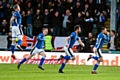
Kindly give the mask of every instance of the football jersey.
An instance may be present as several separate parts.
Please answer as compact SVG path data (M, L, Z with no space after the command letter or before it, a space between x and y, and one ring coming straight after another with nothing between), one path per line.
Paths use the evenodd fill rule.
M37 41L35 47L39 49L43 49L44 45L45 37L42 33L40 33L37 38Z
M101 33L99 34L98 34L96 43L94 47L97 48L101 49L104 43L104 42L108 40L108 38L105 34Z
M12 26L16 26L16 27L20 26L22 20L21 16L19 12L15 11L12 16L16 17L15 18L13 22L12 21Z
M72 32L70 36L70 39L68 40L69 48L72 48L74 44L76 41L76 40L80 40L79 36L75 33L77 32Z

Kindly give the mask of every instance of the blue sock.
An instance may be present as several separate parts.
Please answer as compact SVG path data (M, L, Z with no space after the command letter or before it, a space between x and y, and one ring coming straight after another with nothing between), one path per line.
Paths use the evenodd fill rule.
M13 55L15 50L15 45L11 45L11 50Z
M21 45L22 41L20 38L18 41L18 45Z
M97 62L94 66L93 70L96 71L97 67L98 69L98 65Z
M28 59L25 58L19 63L22 64Z
M93 59L98 60L98 57L96 56L92 56Z
M45 58L41 58L39 66L42 66L44 62Z
M66 64L66 63L63 62L60 68L60 70L63 70Z
M69 60L70 60L70 56L64 56L64 59Z

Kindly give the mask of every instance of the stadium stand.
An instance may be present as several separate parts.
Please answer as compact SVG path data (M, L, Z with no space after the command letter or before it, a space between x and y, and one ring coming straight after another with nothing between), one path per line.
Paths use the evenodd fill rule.
M0 0L0 22L3 22L1 23L0 24L0 34L3 35L7 35L9 32L9 21L12 14L14 12L13 7L15 4L19 4L21 8L21 14L23 19L22 23L23 27L23 30L24 34L30 37L37 36L40 31L41 33L42 28L45 27L49 29L49 33L54 36L68 36L70 32L74 31L73 30L73 26L77 24L81 26L82 30L81 36L87 37L88 33L91 32L94 34L94 38L99 33L100 27L104 26L105 27L109 30L110 30L110 9L106 2L108 1L106 0L100 0L100 2L97 0ZM103 48L103 50L108 50L107 45L106 43ZM117 8L119 13L119 2ZM4 25L4 24L6 20L6 25ZM64 32L68 31L67 32L67 33ZM66 18L66 23L65 21ZM30 30L27 29L29 28ZM69 12L70 10L70 14Z

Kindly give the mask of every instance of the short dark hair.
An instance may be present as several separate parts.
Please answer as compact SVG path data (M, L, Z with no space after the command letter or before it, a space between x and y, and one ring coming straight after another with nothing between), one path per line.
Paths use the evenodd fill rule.
M102 27L101 30L102 31L106 28L104 27Z
M75 31L80 28L80 25L76 25L74 28L74 32Z
M110 30L115 34L116 33L115 30Z

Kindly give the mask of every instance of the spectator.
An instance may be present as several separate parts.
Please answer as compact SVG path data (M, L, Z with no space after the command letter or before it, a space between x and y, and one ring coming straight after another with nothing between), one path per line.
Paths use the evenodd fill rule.
M1 33L2 35L6 35L8 33L9 27L7 22L6 19L3 19L2 23L1 24Z
M62 0L56 0L58 1L54 4L56 4L55 8L56 6L56 11L58 11L60 16L62 15L63 9L63 5L61 1Z
M106 17L110 17L110 8L104 3L102 3L98 5L98 11L103 12L105 16Z
M8 18L11 13L11 8L9 3L8 2L4 10L5 14L5 18L8 22L9 21Z
M40 13L40 9L37 9L35 15L33 17L33 35L37 36L41 31L42 33L42 15Z
M33 11L32 5L31 2L29 2L27 3L26 12L28 10Z
M120 51L120 34L118 33L116 33L115 41L115 45L116 51Z
M85 24L84 28L85 26L85 31L84 32L86 33L84 33L86 37L88 33L91 32L92 32L93 24L94 19L90 16L89 12L86 12L85 19L84 17Z
M33 29L32 25L33 23L32 14L31 10L28 10L27 13L27 22L26 20L27 26L27 36L28 36L32 37L32 33Z
M49 31L50 28L50 17L48 9L45 9L43 19L43 28L48 28Z
M35 12L39 9L43 15L42 11L43 13L43 4L42 6L39 2L37 5L37 8L36 6L34 12Z
M116 22L117 20L117 30L120 34L120 10L117 11L116 20L117 18Z
M93 17L94 15L95 12L96 14L97 10L97 4L92 0L88 0L89 7L90 11L89 11L91 16Z
M20 4L19 5L21 9L21 11L26 11L26 0L19 0L19 3L16 4Z
M27 27L26 20L27 22L27 17L25 11L22 11L22 15L21 13L22 18L22 22L23 28L22 26L23 30L23 32L26 36L27 32L26 27Z
M55 4L51 1L49 1L48 6L48 8L50 12L50 17L54 16L54 9L55 5L54 7Z
M120 39L118 42L117 51L120 51Z
M88 13L89 11L89 5L90 4L86 3L82 11L82 14L85 15L87 11Z
M41 9L41 4L39 3L37 3L37 7L35 7L35 11L38 9L42 10Z
M115 32L116 31L112 30L110 32L110 43L109 41L110 45L109 50L111 51L115 51Z
M36 11L38 9L42 10L40 9L43 5L42 4L42 0L33 0L32 2L32 6L37 9L33 10Z
M95 43L95 39L92 33L90 32L88 33L88 37L89 38L85 39L85 45L86 45L84 49L85 52L93 52L93 48Z
M0 23L4 17L4 9L2 1L0 1Z
M7 3L6 0L2 0L3 2L2 6L3 4L3 8L6 7Z
M103 13L100 13L100 15L98 17L97 25L98 33L102 32L100 31L101 27L104 27L105 25L105 21L106 19Z
M63 36L65 36L70 35L70 34L73 29L72 25L73 27L73 18L71 12L70 14L70 10L66 10L66 14L62 16L64 17L63 22L63 26L62 30Z
M7 49L11 49L10 48L12 41L12 34L11 30L8 34L7 41Z
M10 15L8 17L8 25L10 22L10 17L11 19L13 12L14 14L14 9L11 9Z
M44 9L47 9L48 7L49 0L42 0L43 5Z
M73 0L65 0L67 1L63 3L65 4L62 6L64 6L63 9L65 11L69 9L72 13L73 9L73 3L74 5ZM67 5L66 6L66 4L67 4Z
M59 12L55 12L54 16L52 20L53 33L53 36L60 36L60 29L61 31L60 24L61 26L60 22L61 23L59 15Z
M12 0L9 0L8 3L12 5L10 6L13 6Z
M73 14L75 18L77 17L78 13L78 12L82 12L83 8L80 2L78 0L76 4L76 5L73 9Z
M81 12L78 12L77 16L74 21L75 26L76 25L80 25L81 27L82 32L83 30L84 18Z

